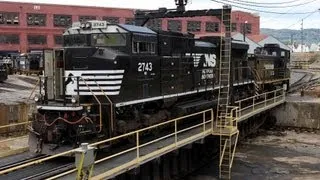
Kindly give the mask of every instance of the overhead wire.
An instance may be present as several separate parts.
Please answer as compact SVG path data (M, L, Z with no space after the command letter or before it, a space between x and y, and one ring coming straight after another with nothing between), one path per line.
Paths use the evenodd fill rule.
M245 6L259 7L264 8L283 8L296 7L301 6L312 3L312 2L319 1L317 0L311 0L307 2L303 2L298 4L294 4L288 5L288 4L284 6L271 6L261 5L250 3L251 4L247 3L244 3L240 1L230 0L224 0L224 1L237 4Z
M317 10L318 11L304 12L294 12L288 13L290 12L285 12L269 11L263 10L251 8L238 5L235 3L227 3L221 0L211 0L217 3L223 4L227 4L235 7L248 10L253 11L259 12L262 13L277 14L296 14L294 15L301 14L308 14L313 13L319 11Z
M315 13L320 11L318 10L314 12L309 14L306 16L300 19L296 22L289 26L283 29L288 29L292 27L293 26L294 26L299 23L303 20L309 17Z
M301 0L294 0L282 2L276 2L272 3L272 2L267 3L259 2L246 1L242 0L237 0L238 2L249 3L259 4L270 5L276 5L287 4L299 1Z

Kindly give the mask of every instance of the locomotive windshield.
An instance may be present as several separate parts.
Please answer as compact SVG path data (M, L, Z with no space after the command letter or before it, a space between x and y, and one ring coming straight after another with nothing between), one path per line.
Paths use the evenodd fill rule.
M65 35L64 38L64 46L89 46L87 39L87 35L85 34L73 34L69 35Z
M91 37L91 45L94 46L125 46L126 44L126 35L122 34L109 34L102 33L98 34L92 34Z

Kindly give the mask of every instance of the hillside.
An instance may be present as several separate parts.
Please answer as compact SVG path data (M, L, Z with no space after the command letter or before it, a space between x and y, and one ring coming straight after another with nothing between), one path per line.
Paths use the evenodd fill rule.
M301 43L301 30L282 29L278 30L272 29L262 28L261 31L262 34L272 35L286 44L291 42L291 37L292 35L293 42ZM308 44L309 45L313 43L320 43L320 29L305 29L304 32L304 42Z

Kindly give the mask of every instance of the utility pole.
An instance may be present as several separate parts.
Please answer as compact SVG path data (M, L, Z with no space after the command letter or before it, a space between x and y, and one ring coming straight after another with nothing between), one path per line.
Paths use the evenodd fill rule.
M304 26L303 28L304 19L302 19L301 28L301 52L305 51L303 49L304 45L303 47L304 41Z

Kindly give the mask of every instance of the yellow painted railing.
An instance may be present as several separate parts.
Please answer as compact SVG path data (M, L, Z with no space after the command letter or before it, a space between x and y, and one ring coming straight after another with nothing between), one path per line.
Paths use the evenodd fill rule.
M235 102L235 103L239 108L238 113L239 111L239 115L238 116L240 117L245 114L243 113L246 111L255 111L257 108L261 109L260 108L268 106L270 103L274 103L278 101L279 100L284 100L285 98L285 90L283 89L278 89L273 91L264 93L257 95L244 99Z
M218 127L215 120L214 122L214 116L213 109L210 109L185 116L174 119L148 127L115 137L91 144L88 146L95 147L108 143L109 144L115 143L122 139L130 139L136 144L127 149L110 155L102 159L96 160L95 164L101 163L103 162L130 152L134 152L135 157L132 161L125 163L118 167L111 169L100 175L93 178L94 179L100 179L104 177L108 177L129 167L138 165L151 159L183 146L212 134L213 129ZM239 106L227 106L228 110L226 116L228 120L227 126L233 128L237 126L237 119L241 117L242 113L246 110L254 110L266 106L269 102L273 103L285 96L285 92L282 88L277 90L247 98L236 102ZM80 148L71 150L55 155L17 166L6 170L0 171L0 175L24 168L28 166L41 163L58 157L65 156L78 152ZM171 129L169 133L158 138L146 141L141 140L142 135L165 127ZM169 138L173 139L172 143L158 149L147 154L141 154L142 148L155 143L156 143ZM184 120L191 117L199 117L201 119L202 115L202 120L190 126L186 127L178 126ZM198 132L184 138L179 138L179 135L191 130ZM77 169L73 169L56 176L49 179L55 179L77 171ZM255 102L258 97L265 99L263 100ZM8 125L7 127L12 125Z

